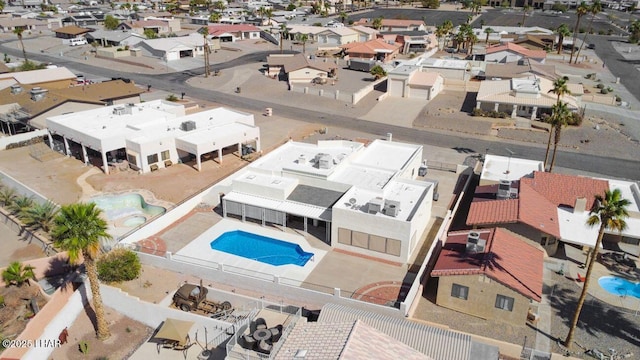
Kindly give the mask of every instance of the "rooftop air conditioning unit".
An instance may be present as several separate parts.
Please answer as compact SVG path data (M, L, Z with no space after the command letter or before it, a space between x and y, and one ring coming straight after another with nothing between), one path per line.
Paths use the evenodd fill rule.
M181 130L186 131L191 131L196 129L196 125L195 121L193 121L189 120L191 121L186 121L181 123Z
M471 254L484 252L486 244L486 240L480 238L480 233L473 231L468 234L467 238L466 247L466 252Z
M398 213L399 213L400 203L396 201L386 201L385 204L384 208L384 212L387 216L396 217L397 217Z
M15 85L11 85L11 94L15 95L21 93L22 93L22 87L18 84L13 84Z
M368 202L368 213L371 214L375 214L381 211L384 203L383 199L379 197L377 197Z
M317 164L319 169L329 169L331 168L333 163L333 159L331 155L327 154L323 154L318 160Z
M307 161L305 156L306 155L302 154L297 158L296 163L303 165L306 164Z
M500 180L498 187L497 195L497 199L508 199L510 198L511 186L511 181L509 180Z
M40 87L33 87L30 92L31 94L31 99L34 101L39 101L45 98L46 94L49 91Z

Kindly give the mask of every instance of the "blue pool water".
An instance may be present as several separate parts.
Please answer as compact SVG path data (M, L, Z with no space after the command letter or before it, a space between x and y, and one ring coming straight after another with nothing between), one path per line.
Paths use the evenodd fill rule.
M608 292L615 295L622 296L633 296L640 299L640 285L629 281L625 279L613 276L607 276L599 278L598 282L601 287Z
M314 254L303 251L299 245L259 235L238 230L226 232L211 242L211 248L220 251L276 266L292 264L303 267Z
M165 213L166 209L160 206L150 205L145 202L143 197L139 194L133 193L128 194L96 196L90 200L95 203L97 207L101 209L109 220L112 221L126 217L137 215L146 218L150 218Z

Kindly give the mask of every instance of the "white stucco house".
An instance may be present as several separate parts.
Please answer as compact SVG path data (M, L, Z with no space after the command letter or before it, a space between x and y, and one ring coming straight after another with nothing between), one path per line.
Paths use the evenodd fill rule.
M399 97L431 100L436 97L443 88L444 78L437 72L422 71L421 66L411 65L401 65L388 73L388 82L387 91L391 97Z
M251 145L255 150L260 151L260 132L254 121L253 115L225 108L217 108L185 116L185 110L183 105L162 100L155 100L146 103L109 106L47 118L47 127L49 131L49 143L53 144L54 137L63 141L65 154L72 155L72 149L80 149L82 158L85 164L92 163L102 167L105 173L109 173L109 163L126 160L132 168L144 173L195 159L197 169L201 170L201 162L204 154L221 162L224 150L242 151L242 145Z
M204 56L204 37L197 33L193 33L187 36L151 39L140 42L136 46L141 49L145 55L160 58L166 61L172 61L187 57ZM211 51L220 49L220 42L216 39L207 39Z
M261 223L291 227L315 234L334 248L400 263L407 263L418 249L431 215L434 184L417 179L422 157L422 146L381 140L376 140L367 146L359 142L335 141L320 141L316 144L289 142L257 160L221 183L227 190L221 197L223 215Z

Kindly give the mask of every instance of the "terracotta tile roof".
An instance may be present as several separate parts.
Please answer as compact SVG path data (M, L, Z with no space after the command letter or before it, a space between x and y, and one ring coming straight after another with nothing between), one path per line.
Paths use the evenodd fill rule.
M340 355L340 360L349 360L368 359L373 360L378 359L382 360L391 359L418 360L430 360L431 358L425 355L397 340L377 330L360 320L356 320L355 324L342 353ZM384 344L384 346L377 346L375 352L371 351L371 344Z
M508 42L501 45L492 46L486 49L486 54L490 54L502 51L509 51L518 53L529 58L540 59L546 58L546 52L543 50L530 50L524 47L514 43Z
M483 274L530 299L541 302L544 252L522 240L515 234L505 229L499 228L494 228L487 230L479 230L481 239L487 240L485 252L474 254L465 253L466 244L469 231L450 233L431 273L432 276L471 275Z
M537 191L524 181L527 178L522 178L520 182L519 197L519 221L543 232L554 236L557 238L561 238L557 210L557 205L552 202L543 195Z
M481 201L473 201L470 207L466 223L469 225L487 225L513 223L519 222L518 211L520 203L519 199L509 199L505 200Z
M346 44L341 46L345 51L347 53L370 54L374 55L382 50L383 51L398 51L401 45L396 45L390 44L380 39L375 39L370 41L362 42L357 42Z
M522 178L521 182L529 185L537 192L541 194L550 201L557 206L563 205L573 208L577 198L586 198L587 202L586 206L586 210L592 209L595 195L601 195L610 188L608 181L587 177L561 174L535 171L532 178Z

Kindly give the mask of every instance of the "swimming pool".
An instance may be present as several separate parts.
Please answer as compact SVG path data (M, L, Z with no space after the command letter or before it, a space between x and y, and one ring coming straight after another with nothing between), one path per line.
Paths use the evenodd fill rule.
M299 245L239 230L225 232L210 243L212 249L228 253L264 263L276 266L292 264L299 266L304 266L315 254L303 251Z
M131 221L131 225L139 225L141 218L145 219L166 213L166 209L160 206L150 205L146 203L142 195L135 193L118 195L105 195L93 197L90 201L96 204L96 206L102 210L109 221L114 221L129 217L136 219Z
M605 276L598 279L598 283L603 289L612 294L619 296L633 296L640 299L640 284L634 283L629 281L625 279L614 276Z

